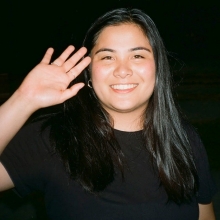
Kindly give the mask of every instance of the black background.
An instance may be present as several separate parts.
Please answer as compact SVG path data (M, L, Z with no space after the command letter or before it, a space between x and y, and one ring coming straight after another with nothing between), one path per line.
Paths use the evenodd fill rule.
M207 150L211 167L215 172L213 173L217 183L220 188L220 180L219 176L220 164L219 160L220 148L220 116L219 112L220 100L220 45L219 41L220 37L220 0L195 1L173 0L99 0L58 1L46 0L3 0L0 4L0 32L1 42L0 50L1 54L0 63L0 74L7 73L10 88L7 87L3 88L5 83L1 84L2 91L9 90L12 92L19 84L22 79L42 58L45 52L48 47L55 47L54 59L67 45L72 44L79 48L86 32L93 21L99 16L109 10L119 7L130 7L142 9L153 19L157 26L165 43L166 48L173 58L170 62L177 71L175 77L180 85L177 89L178 97L178 101L190 120L199 132ZM46 219L42 200L34 196L22 201L10 191L5 193L0 193L0 219ZM220 217L219 207L220 205L220 194L214 198L216 212L216 216ZM184 71L184 66L187 67Z
M100 1L95 0L91 1L86 0L74 1L61 1L41 0L35 1L9 0L3 2L1 9L1 52L2 56L0 68L0 73L4 73L26 75L29 70L40 61L45 51L49 47L54 47L56 51L55 56L69 44L73 44L79 47L83 39L84 34L94 20L108 10L119 7L130 7L139 8L145 11L155 22L163 38L168 51L172 53L172 55L186 63L196 61L206 62L212 60L219 60L219 56L220 10L219 4L217 0L205 1L186 1L180 0L176 1L144 0L140 0L126 1L122 0Z

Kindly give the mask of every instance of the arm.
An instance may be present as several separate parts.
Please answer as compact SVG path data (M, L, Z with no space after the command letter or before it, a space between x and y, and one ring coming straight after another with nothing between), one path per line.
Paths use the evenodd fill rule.
M215 217L213 206L213 204L212 203L208 204L199 204L199 220L213 220L217 219Z
M86 53L86 49L82 48L73 55L67 60L69 56L74 50L74 46L69 46L61 55L61 56L54 61L55 65L50 65L51 57L53 53L53 49L49 48L40 63L29 73L20 86L15 92L0 108L0 155L5 147L32 114L38 109L62 103L66 100L77 94L77 92L85 85L82 83L78 83L67 89L70 82L81 73L84 68L90 63L90 58L88 57L77 63L84 55ZM0 165L0 190L11 188L13 185L11 180L1 163Z

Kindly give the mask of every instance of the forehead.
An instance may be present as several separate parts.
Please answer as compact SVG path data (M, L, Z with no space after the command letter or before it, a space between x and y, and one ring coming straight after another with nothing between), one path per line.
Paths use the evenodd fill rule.
M149 41L147 36L144 30L138 25L134 23L123 23L121 24L108 26L101 30L101 31L98 35L95 42L94 47L98 46L97 45L101 46L106 44L113 45L115 44L124 45L127 43L125 42L130 43L134 42L139 43L145 43L149 44Z

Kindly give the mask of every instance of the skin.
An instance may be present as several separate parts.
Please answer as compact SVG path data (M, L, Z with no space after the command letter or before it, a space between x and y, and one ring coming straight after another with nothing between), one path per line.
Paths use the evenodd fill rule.
M101 32L91 53L92 60L90 68L92 73L91 77L93 88L103 107L113 118L114 122L114 128L126 131L133 131L142 129L141 118L148 104L149 99L152 95L155 83L155 65L153 53L151 46L147 37L143 32L140 27L134 24L122 24L117 26L111 26L107 27Z
M67 88L70 82L81 73L83 69L89 65L91 58L87 57L81 61L76 65L77 62L83 57L86 52L86 48L82 48L73 55L67 60L67 59L74 50L74 46L70 46L53 62L58 65L50 65L53 49L49 48L45 54L41 62L32 70L31 70L18 89L14 93L0 108L0 154L2 152L12 138L34 112L39 109L61 103L73 96L77 94L77 92L85 85L82 83L74 84L71 88ZM14 187L15 186L1 162L0 164L0 191L6 190Z
M92 81L93 87L102 105L110 114L114 120L114 125L115 129L132 131L141 129L141 116L143 112L147 107L148 101L152 94L155 81L155 66L152 49L147 38L143 33L140 28L132 24L123 25L105 28L101 33L91 53L92 61L90 67L92 74ZM89 64L91 60L88 56L76 65L86 52L86 48L82 48L73 55L67 61L67 59L74 50L74 46L70 46L53 62L56 64L50 65L53 49L49 48L42 60L27 76L21 85L15 92L0 108L0 154L8 143L33 113L38 109L58 104L63 102L76 94L85 85L82 83L75 84L71 88L67 88L70 82L81 73ZM0 162L0 191L6 190L14 187L14 184L4 167ZM199 220L215 220L215 217L212 203L204 205L199 203ZM117 84L133 84L137 86L125 90L121 90L111 85Z
M199 204L199 220L213 220L217 219L215 217L213 206L213 204L212 203L208 204Z

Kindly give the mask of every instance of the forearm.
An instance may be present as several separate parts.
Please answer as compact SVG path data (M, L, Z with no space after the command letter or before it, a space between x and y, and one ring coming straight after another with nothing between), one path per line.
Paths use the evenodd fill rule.
M34 111L34 109L28 101L17 91L0 107L0 155L4 149L9 142L23 125L31 115Z
M216 220L214 212L213 205L212 203L208 204L199 204L199 220Z
M77 93L84 85L84 83L78 83L73 85L69 88L70 82L74 79L89 65L91 58L87 57L80 61L86 52L86 48L82 48L80 49L68 59L70 55L74 50L74 46L69 46L55 61L56 65L50 65L53 49L49 47L42 60L35 68L31 70L15 93L0 107L0 154L4 149L5 147L31 115L38 109L55 105L61 103L77 94Z

